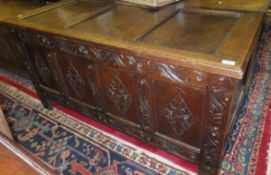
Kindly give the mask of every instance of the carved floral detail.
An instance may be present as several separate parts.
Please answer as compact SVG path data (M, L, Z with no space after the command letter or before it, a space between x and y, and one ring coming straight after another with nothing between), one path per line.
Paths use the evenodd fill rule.
M141 127L145 130L151 130L151 116L149 107L147 94L148 90L148 84L147 80L143 78L139 80L139 88L140 92L139 97L140 106L141 118L140 117Z
M210 96L209 116L206 120L205 127L205 134L204 141L201 152L201 164L202 172L207 172L207 174L215 174L219 166L221 155L222 144L223 134L224 129L223 128L225 124L225 120L227 116L228 106L231 97L228 95L227 91L231 90L233 82L230 78L220 77L214 77L211 85L208 92Z
M176 96L171 99L164 109L164 113L167 120L173 130L177 136L181 136L182 135L194 124L196 120L194 116L192 114L190 110L184 100L180 92L177 92Z
M175 66L166 64L158 63L157 62L157 66L160 71L161 76L166 78L174 82L185 84L188 83L196 83L204 81L205 77L204 73L200 72L201 71L192 70L184 68L176 68Z
M64 39L60 38L62 39L59 39L60 50L70 55L83 57L91 59L101 59L101 55L100 50L93 47L89 47L86 45L79 43L74 42L69 40Z
M134 68L135 71L138 75L137 83L139 91L138 97L139 101L141 117L140 118L140 125L143 130L149 131L149 132L153 130L152 118L150 109L151 110L150 106L151 106L150 102L150 98L151 94L150 95L151 89L151 85L153 82L148 79L147 76L148 75L150 70L149 68L150 62L148 61L143 61L137 60L132 63L135 65Z
M105 65L116 66L125 67L134 65L137 61L136 60L133 56L129 56L117 53L106 51L102 51L102 56L101 58Z
M28 42L33 42L33 35L25 31L18 31L17 34L18 38L22 41L26 42L30 43Z
M67 69L66 76L66 78L69 84L77 95L80 97L82 97L86 87L86 84L79 72L74 65L70 63Z
M128 111L130 107L132 101L130 96L123 83L118 76L114 76L110 85L108 89L108 91L110 98L115 105L118 109L118 110L122 112L122 114L126 114Z
M37 44L44 47L48 49L52 49L56 48L56 42L54 38L54 37L47 36L42 34L31 33L24 31L18 31L18 37L20 40L29 44Z
M56 42L54 38L52 37L46 36L41 34L37 34L33 36L35 37L33 38L36 38L38 44L48 49L54 49L56 46Z
M77 55L80 53L84 54L88 54L88 52L85 46L78 44L80 43L75 43L72 41L64 39L60 39L59 41L60 45L60 50L63 51L68 54L76 56Z

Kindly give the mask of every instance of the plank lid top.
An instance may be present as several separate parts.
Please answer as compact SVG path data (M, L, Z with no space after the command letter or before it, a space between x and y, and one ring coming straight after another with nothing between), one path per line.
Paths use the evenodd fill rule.
M181 4L187 7L209 8L216 9L225 9L230 10L228 9L235 10L254 11L262 12L266 12L270 4L270 0L186 0Z
M147 57L154 60L166 62L179 65L190 68L240 79L242 78L246 69L253 46L261 29L262 23L263 13L257 12L222 10L185 7L183 2L176 3L157 9L150 9L117 4L113 1L77 0L66 0L23 14L20 18L4 21L7 23L56 34L62 36L73 38L131 51L138 56Z
M29 10L33 10L34 9L42 6L41 4L33 2L29 0L0 0L0 21L7 18L15 16L20 16L21 13L24 13Z

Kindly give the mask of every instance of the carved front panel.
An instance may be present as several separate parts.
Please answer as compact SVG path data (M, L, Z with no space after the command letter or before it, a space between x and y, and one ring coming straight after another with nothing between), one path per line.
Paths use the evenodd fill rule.
M66 95L79 102L82 102L93 107L95 107L97 103L99 100L97 99L99 86L98 88L96 82L96 78L95 65L89 60L83 59L77 59L77 58L67 54L60 52L57 53L61 56L58 57L58 61L61 66L61 73L66 85L67 93Z
M101 47L56 37L52 38L41 35L30 36L23 34L21 39L28 45L32 64L35 69L41 84L52 89L56 89L73 102L70 106L77 111L88 115L88 111L94 110L90 116L103 121L116 128L129 134L161 148L176 155L184 157L197 163L201 142L201 130L204 118L204 105L205 91L207 83L207 74L198 71L163 63L149 61L124 53L115 52ZM183 144L189 145L184 149ZM61 84L61 91L57 88Z
M32 48L38 48L39 53L32 52L31 58L39 78L47 87L50 77L54 78L55 82L61 82L61 88L60 93L66 97L66 105L79 112L87 111L91 109L96 110L97 114L92 114L88 116L104 121L110 121L110 126L115 119L114 125L119 122L124 126L132 128L131 131L125 131L129 134L151 142L155 145L175 154L184 156L182 152L181 148L175 151L170 150L170 147L176 147L180 146L179 141L198 148L200 139L199 130L203 111L202 100L204 95L201 90L205 87L205 74L200 72L178 67L172 65L149 61L127 53L115 51L96 45L88 44L59 37L47 37L41 34L31 35L25 33L21 35L21 40L32 45ZM191 150L191 157L188 159L195 159L195 150ZM100 112L109 119L101 118ZM141 132L139 133L135 132L138 128ZM163 143L168 142L168 147ZM55 65L52 71L52 65ZM117 125L115 127L119 129Z
M39 88L42 86L49 89L49 90L53 90L56 94L60 95L62 91L63 85L60 81L60 76L56 70L57 64L54 60L55 60L57 56L54 49L56 49L56 44L54 38L48 35L46 35L19 30L14 29L10 29L10 31L14 36L11 38L19 40L16 43L18 54L19 60L21 60L26 67L29 73L31 74L30 77L34 77L35 80L32 80L36 87ZM39 92L39 94L48 95L44 92Z
M125 120L140 124L139 118L140 114L140 111L138 99L138 91L136 87L136 77L132 74L128 72L122 72L116 71L107 67L101 67L100 74L104 95L104 107L107 112L111 113L111 114L124 119Z
M181 144L181 142L193 146L196 148L200 148L200 138L201 134L200 131L201 125L203 121L205 89L207 75L203 72L173 65L157 62L152 62L150 74L154 82L152 92L154 97L155 117L156 115L155 124L157 131L157 135L164 137L168 137L173 139Z
M104 109L112 115L134 123L136 124L140 124L140 117L141 113L140 110L139 95L139 91L137 81L138 76L134 73L137 61L134 57L112 52L105 50L101 50L101 57L99 61L100 63L99 73L101 82L103 88L104 104Z
M156 80L154 84L155 89L154 94L162 94L160 95L156 95L155 99L156 107L156 115L157 113L156 124L158 133L163 135L186 143L194 146L199 148L200 142L200 129L202 121L203 109L203 104L202 104L204 96L202 92L186 87L169 82Z
M176 155L198 163L200 159L201 166L200 170L206 174L214 173L219 165L221 153L225 144L225 132L232 100L234 82L230 78L214 76L203 72L165 63L152 61L146 57L140 58L124 49L110 48L98 44L88 43L60 37L46 35L38 32L16 31L20 47L19 51L24 64L29 72L44 105L49 105L47 99L61 103L81 113L105 123L112 127ZM53 89L60 93L48 93Z
M60 89L58 81L59 77L59 75L55 74L53 70L54 70L53 64L52 66L50 63L50 59L56 55L50 51L36 46L36 47L30 45L30 46L27 47L29 48L31 47L29 54L34 68L35 68L37 75L39 78L39 84L54 90L60 92Z

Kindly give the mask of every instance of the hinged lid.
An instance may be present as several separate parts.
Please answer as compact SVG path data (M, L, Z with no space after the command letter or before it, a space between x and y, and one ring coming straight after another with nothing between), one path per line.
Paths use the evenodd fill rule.
M252 52L253 46L257 43L257 39L262 25L263 13L252 12L204 9L181 7L182 2L169 5L155 10L146 8L134 7L122 5L106 1L95 1L71 0L63 5L56 5L52 8L46 7L46 10L35 11L35 13L24 15L18 20L7 20L6 23L13 24L19 26L81 40L91 43L95 43L98 48L101 45L128 52L133 52L135 56L154 60L207 72L235 78L242 79Z

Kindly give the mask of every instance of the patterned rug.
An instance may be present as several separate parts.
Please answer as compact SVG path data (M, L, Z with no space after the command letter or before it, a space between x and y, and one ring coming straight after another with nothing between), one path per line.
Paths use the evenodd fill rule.
M177 165L164 158L137 147L97 128L110 129L91 120L86 121L92 125L88 125L74 118L83 117L78 114L74 114L69 111L63 112L57 109L52 110L48 110L43 107L39 100L35 98L36 96L30 82L4 70L0 69L0 103L5 104L6 108L4 112L11 127L15 140L29 152L37 157L51 168L56 170L59 174L90 175L153 175L157 174L180 175L185 175L196 174L188 169ZM29 90L29 94L24 92Z
M44 109L40 101L12 86L4 82L0 80L0 101L6 105L5 114L12 130L15 140L28 151L36 156L53 169L56 169L59 174L63 174L90 175L94 174L99 175L146 175L163 174L174 175L176 174L187 175L192 173L166 160L146 151L144 151L119 140L95 128L85 124L75 119L71 116L56 109L51 111ZM5 72L1 69L1 77L4 76L14 80L10 73ZM16 83L21 80L16 77Z
M152 175L156 174L179 175L191 175L197 173L197 166L142 143L109 128L103 125L85 117L57 106L54 110L49 111L44 108L39 101L30 81L22 78L0 68L0 99L1 103L5 103L7 108L5 112L15 138L19 144L46 164L60 174L87 175ZM267 168L268 150L270 138L270 127L271 121L270 117L269 104L271 97L270 91L271 85L270 81L271 75L271 22L266 22L258 50L258 65L255 67L253 80L241 111L235 126L222 163L220 174L226 175L233 174L263 175L266 174Z

